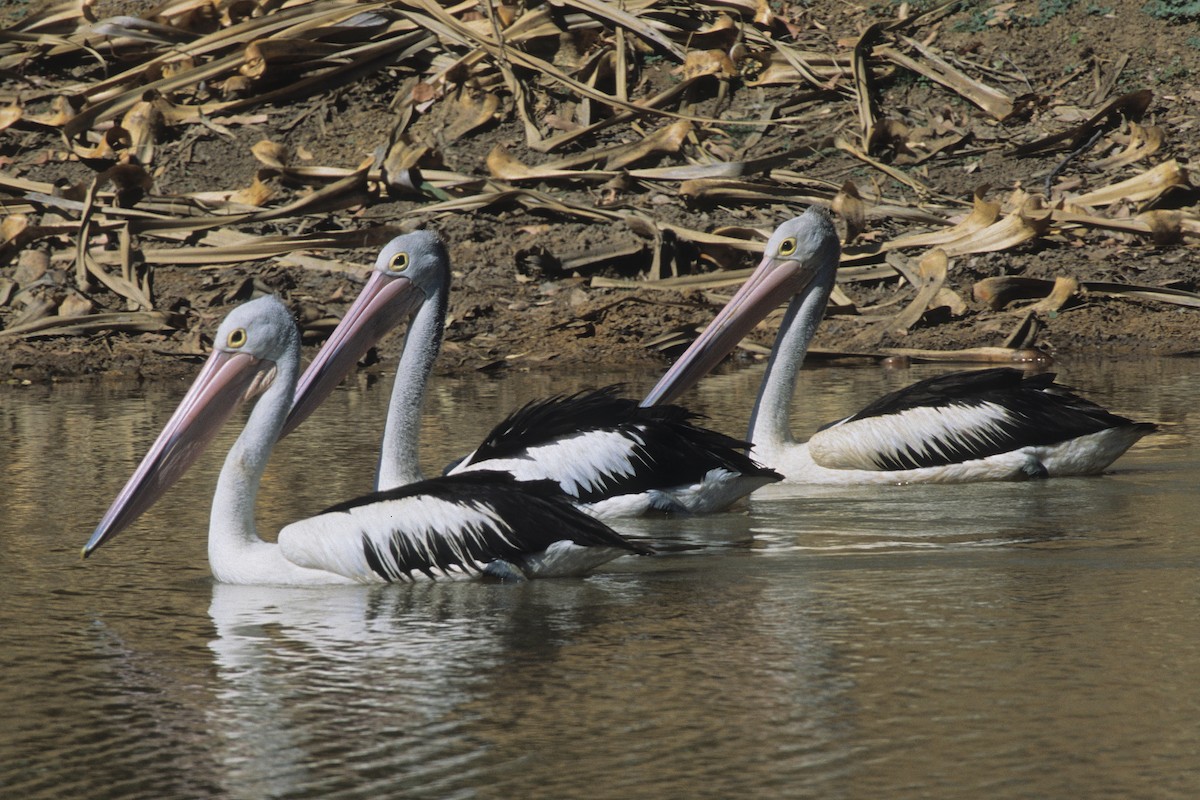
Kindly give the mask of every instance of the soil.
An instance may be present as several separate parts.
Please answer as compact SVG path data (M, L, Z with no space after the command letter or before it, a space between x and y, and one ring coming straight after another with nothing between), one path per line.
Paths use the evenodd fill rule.
M1014 158L1010 145L1064 129L1116 95L1148 88L1154 95L1142 121L1165 129L1165 144L1152 160L1190 162L1200 144L1196 75L1200 75L1200 40L1195 23L1152 16L1145 0L1044 1L964 5L935 26L937 49L1004 66L1020 83L992 80L1006 91L1029 99L1032 110L999 123L931 82L895 71L876 82L878 108L915 128L936 114L988 135L993 144L966 158L951 154L906 167L941 195L968 208L973 192L988 184L994 197L1022 187L1036 192L1066 154L1060 150L1038 157ZM647 269L648 252L568 274L554 265L599 248L647 242L625 225L592 223L510 205L436 216L422 214L428 198L381 197L323 218L255 226L245 232L267 234L393 224L399 229L422 225L438 230L449 246L456 272L440 371L604 366L661 371L679 348L660 349L651 344L666 331L697 329L711 319L721 298L701 293L592 286L595 276L638 279ZM234 305L263 290L277 293L297 311L308 347L315 347L355 295L374 256L369 249L332 254L363 266L362 274L330 273L265 260L218 268L159 266L152 275L155 305L182 314L183 328L168 334L112 332L0 341L0 375L15 381L133 378L158 379L192 376L218 320ZM864 309L890 303L901 309L912 291L895 279L843 286L856 311L832 310L817 338L816 348L884 355L893 347L948 350L1002 344L1024 316L1019 308L993 310L971 298L975 281L1000 275L1109 281L1200 291L1200 265L1193 242L1160 243L1116 232L1057 232L1011 249L954 259L946 282L968 305L958 317L931 311L904 335L889 334L863 347ZM263 138L291 147L313 165L354 167L373 154L396 122L390 100L405 88L385 69L305 102L255 109L266 122L226 127L224 134L194 129L165 141L156 156L153 193L163 196L248 186L261 166L250 149ZM1142 299L1081 293L1059 311L1037 315L1033 346L1052 357L1086 353L1118 358L1194 351L1198 310ZM546 182L537 189L585 205L639 209L662 221L706 232L730 225L768 231L805 207L784 197L774 201L698 203L681 196L673 185L593 186ZM854 102L839 101L812 118L809 154L796 156L787 168L836 187L852 179L865 196L880 191L919 204L907 189L829 144L857 130ZM524 148L523 126L508 102L499 120L447 146L440 141L452 106L436 102L410 129L410 138L435 148L447 170L487 177L486 157L500 143L525 164L547 159ZM811 49L843 52L871 23L896 17L899 5L774 4ZM5 169L30 179L71 183L89 178L89 168L76 160L41 157L62 145L56 132L14 129L0 134ZM796 86L755 88L734 79L695 98L695 114L741 118L797 92ZM18 80L0 75L0 91L10 97L31 80L97 80L99 67L86 59L64 64L48 60ZM914 223L872 215L857 242L924 228ZM647 88L678 80L673 63L648 59L640 74ZM1056 179L1076 187L1093 181L1088 154L1069 164ZM714 269L681 247L672 268L680 274ZM95 3L95 15L147 13L143 3ZM122 299L98 288L89 297L96 311L123 310ZM1162 208L1194 208L1195 194L1184 190L1159 201ZM382 345L374 363L390 366L402 339L396 334ZM612 128L603 144L638 136L637 127ZM13 303L0 308L0 328L12 325L20 310ZM6 253L0 276L16 279L17 253ZM753 257L744 254L722 266L753 267ZM1097 86L1118 72L1108 94L1097 97ZM768 134L760 145L764 153L780 151ZM649 166L684 163L680 157L667 157ZM10 23L24 15L10 6ZM767 325L755 335L768 344Z

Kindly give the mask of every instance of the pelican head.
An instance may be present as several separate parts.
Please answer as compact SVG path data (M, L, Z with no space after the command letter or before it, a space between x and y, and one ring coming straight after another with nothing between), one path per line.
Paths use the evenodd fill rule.
M781 224L768 240L763 257L756 269L714 320L665 374L642 402L643 406L672 402L696 383L736 347L737 343L774 309L795 297L823 291L822 306L832 288L840 255L839 239L829 212L821 206L812 206L802 214Z
M393 238L381 251L365 286L300 379L293 406L281 434L285 436L296 428L323 402L370 348L392 329L413 316L426 300L437 295L445 296L449 286L449 260L444 244L432 231L419 230Z
M243 403L264 393L276 382L281 364L298 359L299 336L291 313L276 297L266 296L241 305L229 313L216 332L213 351L176 410L130 479L109 508L82 551L85 558L107 540L123 530L157 501L189 468L206 448L222 425Z

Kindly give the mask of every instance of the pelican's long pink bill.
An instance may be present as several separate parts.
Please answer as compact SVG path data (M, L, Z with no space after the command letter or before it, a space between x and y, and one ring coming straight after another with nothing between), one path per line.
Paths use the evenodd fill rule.
M180 404L130 479L109 508L82 551L85 558L107 540L123 530L157 501L188 469L203 452L222 425L244 401L264 390L273 377L275 364L241 353L231 353L218 350L213 352Z
M291 411L279 438L292 432L321 404L375 343L414 312L425 299L423 292L406 277L389 275L380 271L373 271L362 291L300 379Z
M753 273L703 332L663 376L642 402L642 406L671 403L695 384L733 350L741 340L768 314L804 289L817 276L816 264L779 259L769 249Z

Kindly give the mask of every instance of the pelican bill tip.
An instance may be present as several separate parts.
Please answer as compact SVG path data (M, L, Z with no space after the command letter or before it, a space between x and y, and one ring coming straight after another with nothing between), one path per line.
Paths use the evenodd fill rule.
M110 537L107 535L100 536L100 531L98 528L81 549L81 559L85 560L105 541Z

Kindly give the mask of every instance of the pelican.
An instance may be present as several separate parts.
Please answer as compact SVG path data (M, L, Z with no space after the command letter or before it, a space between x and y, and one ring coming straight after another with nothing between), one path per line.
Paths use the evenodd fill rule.
M520 484L509 475L485 472L430 480L352 500L282 528L275 544L259 538L254 521L255 499L269 456L292 404L299 368L300 338L287 308L277 299L268 295L235 308L218 328L213 352L167 424L83 548L84 557L129 525L185 473L241 402L258 397L243 431L227 455L213 499L208 542L209 565L218 582L241 584L319 585L471 577L485 572L505 579L580 574L621 555L650 551L625 540L602 523L578 511L552 483Z
M827 210L816 206L782 225L771 235L758 268L705 330L642 401L645 406L672 401L714 367L770 311L790 298L750 419L748 436L754 456L780 469L787 482L833 484L985 481L1098 474L1155 426L1114 415L1054 382L1052 373L1027 377L1014 368L998 368L951 373L919 382L881 398L850 417L825 425L805 443L795 442L788 426L797 373L833 288L840 252L837 233Z
M614 386L530 403L496 426L478 449L451 465L450 475L481 469L511 472L519 481L552 479L588 513L600 518L635 516L653 509L699 513L721 510L763 485L782 479L778 473L758 465L744 453L747 444L691 423L696 416L676 405L641 409L636 401L618 397ZM435 233L421 230L399 236L383 247L365 287L302 377L284 435L300 424L331 392L370 347L391 328L411 317L391 396L377 473L377 490L398 487L422 478L418 458L419 419L428 376L439 350L448 299L450 267L445 247Z

